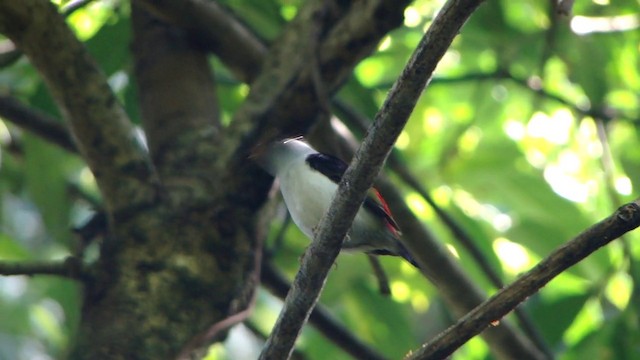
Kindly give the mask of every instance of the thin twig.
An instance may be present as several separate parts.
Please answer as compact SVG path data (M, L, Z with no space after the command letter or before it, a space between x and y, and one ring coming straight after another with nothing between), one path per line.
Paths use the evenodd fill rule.
M555 277L600 248L628 232L640 226L640 198L634 202L624 205L609 217L587 229L572 240L557 249L535 267L463 317L453 326L441 333L429 343L424 345L410 356L409 359L444 359L468 340L493 324L500 320L522 302L535 293Z
M82 265L78 259L74 257L68 257L62 261L53 261L31 262L22 261L8 262L0 262L0 275L5 276L25 275L29 276L42 275L51 275L64 277L74 279L80 279L87 275Z
M43 112L38 111L23 104L15 98L7 95L0 95L0 116L16 125L41 137L46 140L58 145L62 148L73 153L77 153L77 149L73 140L66 126L61 122Z
M377 280L380 293L385 296L389 296L391 293L391 291L388 278L377 256L366 254L374 274Z

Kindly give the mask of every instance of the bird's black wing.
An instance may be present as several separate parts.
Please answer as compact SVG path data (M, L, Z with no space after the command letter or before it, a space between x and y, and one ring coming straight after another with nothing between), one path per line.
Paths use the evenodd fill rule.
M306 159L307 164L313 169L321 173L337 184L339 183L346 170L348 166L345 162L338 158L334 156L320 153L316 153L308 156Z
M338 185L348 166L344 161L334 156L320 153L319 153L309 155L306 159L307 164L313 169L321 173ZM369 211L375 216L385 219L388 224L398 233L400 230L396 222L392 217L379 193L374 188L375 196L381 201L376 201L373 196L367 196L363 204L364 208Z

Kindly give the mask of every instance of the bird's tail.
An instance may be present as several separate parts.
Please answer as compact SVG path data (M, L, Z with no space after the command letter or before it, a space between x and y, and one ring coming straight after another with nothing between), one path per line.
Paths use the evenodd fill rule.
M403 258L412 265L419 270L421 269L420 267L414 259L411 254L405 246L399 241L398 242L398 253L397 255Z
M393 251L385 249L378 249L371 251L366 252L375 255L385 255L398 256L404 259L419 270L421 270L420 266L417 263L411 255L407 248L396 238L394 238L395 245L395 249Z

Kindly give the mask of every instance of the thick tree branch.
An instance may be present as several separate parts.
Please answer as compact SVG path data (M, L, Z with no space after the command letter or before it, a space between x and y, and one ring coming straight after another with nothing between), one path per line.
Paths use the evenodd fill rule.
M177 1L165 0L136 0L135 2L140 4L156 15L186 30L206 48L218 55L238 79L246 83L251 82L259 73L264 58L267 52L267 48L264 44L227 10L217 3L212 1L194 0Z
M519 278L463 317L454 325L418 350L409 358L413 359L444 359L460 346L471 338L502 318L522 302L532 295L558 275L600 248L626 233L640 226L640 198L634 202L621 207L614 214L588 229L569 242L561 246L527 273Z
M133 35L133 51L135 62L135 72L143 124L151 156L164 186L168 190L165 195L177 206L194 206L193 202L209 203L216 184L212 164L215 157L216 144L220 134L219 111L213 76L205 53L195 47L183 30L159 20L144 9L134 4L132 8Z
M51 275L64 277L74 279L80 279L86 276L86 272L78 258L69 257L62 261L54 261L32 262L21 261L11 262L0 262L0 275L4 276L23 275L31 276L38 275Z
M23 104L15 98L7 95L0 95L0 116L16 125L45 139L71 152L77 152L77 148L66 126L52 117L42 112L38 111Z
M285 305L261 354L260 359L287 358L304 323L307 319L320 294L329 271L340 249L343 240L353 220L390 150L408 119L420 95L427 84L439 60L444 54L464 23L475 9L480 5L481 1L448 1L438 15L414 52L407 65L389 93L369 132L344 175L329 209L320 222L313 242L307 250L299 271L285 300ZM426 262L424 258L418 257L419 264L425 267Z
M0 43L0 68L3 68L12 64L16 61L22 57L23 53L15 45L12 40L5 40ZM71 1L65 5L62 11L62 15L66 17L72 14L76 11L82 8L94 0L75 0Z
M67 26L53 4L46 0L0 1L0 31L12 39L27 56L43 76L58 104L67 118L80 150L94 174L105 197L105 203L110 210L117 211L127 208L134 204L147 203L155 198L157 181L144 150L137 140L131 123L109 87L105 77L82 45Z

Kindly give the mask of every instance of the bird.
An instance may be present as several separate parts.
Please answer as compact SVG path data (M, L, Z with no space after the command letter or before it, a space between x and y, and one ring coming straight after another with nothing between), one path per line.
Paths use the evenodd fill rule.
M299 137L279 140L256 148L251 156L261 168L277 179L286 206L295 224L311 240L314 236L314 230L329 207L338 185L348 166L345 162L334 156L318 152L305 141ZM359 251L374 255L389 255L402 257L416 268L420 268L407 249L399 240L401 233L399 226L394 219L386 202L376 189L372 188L356 215L351 227L344 240L342 250L349 251Z

